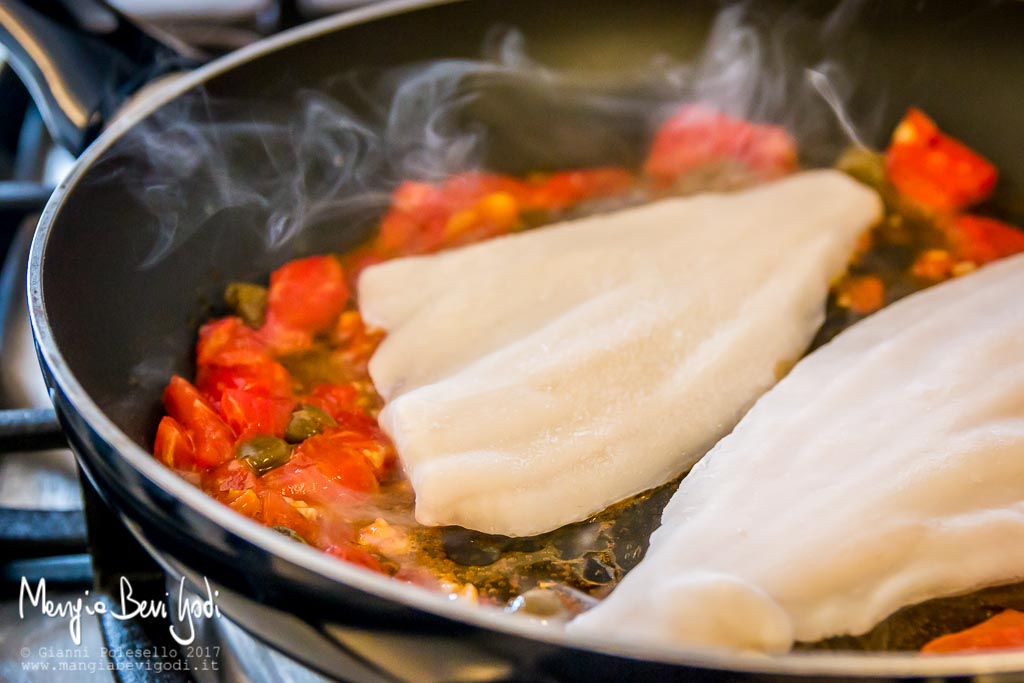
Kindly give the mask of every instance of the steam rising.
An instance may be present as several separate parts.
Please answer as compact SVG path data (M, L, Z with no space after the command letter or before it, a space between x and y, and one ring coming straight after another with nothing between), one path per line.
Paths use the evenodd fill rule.
M525 38L513 29L498 30L486 40L485 57L479 60L437 60L377 74L345 73L321 89L299 91L291 101L224 101L199 93L176 100L135 127L117 146L117 157L132 159L129 172L112 163L110 168L155 217L153 246L140 264L143 269L158 263L225 208L252 209L264 224L260 233L267 251L283 249L308 227L335 221L370 222L383 212L394 184L404 179L437 180L457 172L492 166L490 147L496 136L520 136L523 153L557 154L586 144L558 131L559 106L589 111L602 125L587 126L595 137L594 148L610 150L604 163L638 162L653 128L683 102L703 101L736 116L782 124L796 137L807 165L828 164L846 143L864 144L862 130L843 107L855 82L828 57L828 45L837 42L859 10L860 2L845 2L821 24L793 12L767 20L746 3L729 5L718 14L702 54L690 64L659 57L641 72L588 76L546 68L529 59ZM502 109L502 88L515 88L510 106L552 107L551 133L515 129L516 119L486 121L488 114ZM343 84L349 107L329 95ZM807 35L814 35L815 55L793 47L808 44ZM525 106L519 102L521 92L531 93ZM561 165L577 165L579 160L566 158Z

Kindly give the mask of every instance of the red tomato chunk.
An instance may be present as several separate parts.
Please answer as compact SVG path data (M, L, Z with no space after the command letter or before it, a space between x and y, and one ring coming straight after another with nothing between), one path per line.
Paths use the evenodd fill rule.
M986 159L955 139L942 133L931 119L919 110L911 108L894 132L886 156L886 167L889 180L902 197L923 210L939 212L953 212L960 211L987 198L994 189L998 175L996 168Z
M779 126L754 123L732 117L704 105L696 104L682 107L658 129L644 167L645 173L659 184L669 185L685 173L716 163L735 162L765 180L782 176L794 170L797 164L796 144L789 134Z
M968 629L955 633L942 636L931 641L922 648L921 652L930 654L949 653L963 653L1024 647L1024 613L1008 609L985 621Z

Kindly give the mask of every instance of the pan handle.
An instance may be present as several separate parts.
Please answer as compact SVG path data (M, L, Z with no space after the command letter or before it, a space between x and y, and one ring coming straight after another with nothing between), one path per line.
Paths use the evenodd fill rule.
M100 0L36 0L30 3L19 0L0 0L0 41L9 51L8 60L31 93L53 139L77 156L85 149L128 96L150 80L172 71L195 67L206 60L206 56L177 42L153 28L141 26Z
M67 441L54 410L50 408L16 409L0 410L0 453L48 450L67 447Z

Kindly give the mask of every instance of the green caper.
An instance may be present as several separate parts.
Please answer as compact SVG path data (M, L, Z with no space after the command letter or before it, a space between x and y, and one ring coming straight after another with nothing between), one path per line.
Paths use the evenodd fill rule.
M294 530L286 526L274 526L270 528L279 533L292 539L293 540L303 544L308 544L303 537Z
M262 475L271 470L288 462L291 456L291 447L282 439L273 436L261 435L251 438L239 444L236 448L235 457L244 462L258 475Z
M310 405L302 405L293 412L285 431L285 439L291 443L298 443L321 432L327 427L336 425L335 420L327 413L318 407Z
M837 168L863 183L875 189L882 188L886 180L885 161L882 155L869 149L858 146L852 146L843 152L836 164Z
M264 323L267 306L268 292L266 288L254 284L242 282L233 282L226 287L224 297L227 304L249 327L258 328Z

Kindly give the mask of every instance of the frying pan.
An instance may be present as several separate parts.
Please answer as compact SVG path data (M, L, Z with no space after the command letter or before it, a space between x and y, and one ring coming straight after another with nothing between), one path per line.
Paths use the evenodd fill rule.
M322 92L354 113L373 115L359 82L337 76L353 69L380 70L435 59L474 59L497 25L516 28L535 59L552 68L598 74L642 71L663 55L683 63L701 50L718 3L651 0L574 2L478 0L458 2L403 0L329 18L263 41L199 68L118 119L87 149L51 198L42 216L30 251L28 281L30 315L38 352L59 418L87 476L135 535L173 577L184 577L196 587L209 579L221 611L259 638L319 671L350 680L603 680L675 678L702 680L906 679L947 680L1021 678L1024 653L923 658L906 655L794 654L773 657L702 650L675 651L619 644L612 638L570 639L559 630L487 609L474 609L335 560L233 513L155 461L148 452L159 413L159 391L172 372L188 374L196 329L227 281L259 279L288 258L351 247L366 235L373 211L317 219L291 239L268 243L265 228L277 206L231 201L176 233L172 248L153 260L153 247L169 217L132 184L140 177L159 185L166 168L140 140L173 127L183 111L209 122L258 120L288 127L301 93ZM918 105L995 162L1004 174L996 210L1019 222L1024 174L1024 3L915 2L864 2L839 8L848 25L843 40L821 40L836 15L833 2L804 2L799 7L816 39L788 37L812 64L827 50L830 60L856 75L844 100L851 117L876 123L861 132L877 147L908 105ZM545 97L514 79L480 98L469 111L489 141L479 163L510 171L607 163L635 163L644 149L647 119L640 115L664 93L639 106L596 115L571 97ZM221 177L204 170L163 177L187 207L210 198ZM223 161L230 177L248 178L268 163L266 148L231 145ZM754 2L767 18L793 11L792 3Z

